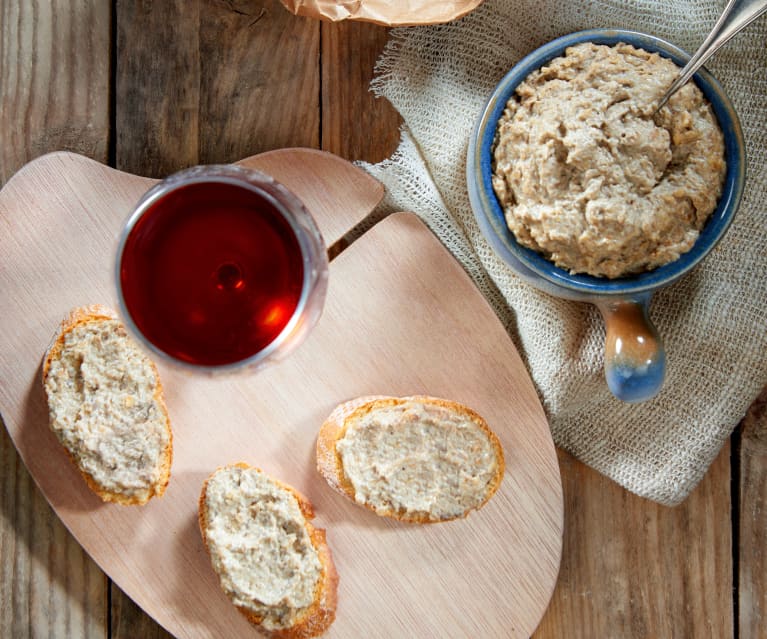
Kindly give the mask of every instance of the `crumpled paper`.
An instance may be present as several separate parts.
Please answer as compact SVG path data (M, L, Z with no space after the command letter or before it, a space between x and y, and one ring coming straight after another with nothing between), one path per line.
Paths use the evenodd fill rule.
M482 0L337 0L281 0L282 4L295 15L321 19L335 22L345 20L355 20L369 22L385 26L411 26L444 23L462 17L481 4Z

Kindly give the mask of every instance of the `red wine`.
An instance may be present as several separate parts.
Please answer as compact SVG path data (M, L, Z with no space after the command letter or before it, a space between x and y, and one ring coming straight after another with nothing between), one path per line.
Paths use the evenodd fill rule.
M158 349L179 360L203 366L217 366L235 363L253 356L273 342L293 316L301 296L304 278L303 258L299 242L290 223L271 201L255 190L229 182L205 181L182 185L162 195L146 209L130 231L124 243L120 263L120 282L125 307L139 331Z

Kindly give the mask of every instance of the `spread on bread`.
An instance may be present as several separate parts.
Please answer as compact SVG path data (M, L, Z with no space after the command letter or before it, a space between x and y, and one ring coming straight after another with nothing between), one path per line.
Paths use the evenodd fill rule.
M337 577L325 539L324 530L316 529L307 521L313 517L311 504L292 488L245 464L236 464L217 469L205 482L199 502L199 519L202 536L223 590L237 608L253 623L272 636L282 638L311 637L324 631L332 622L335 616Z
M341 404L322 426L317 444L318 468L330 485L346 496L380 514L411 522L436 522L459 518L484 505L497 489L504 474L503 451L497 437L478 413L456 402L422 396L402 398L368 397ZM139 505L163 493L169 481L173 436L156 367L140 349L112 310L98 305L74 309L62 323L43 361L43 383L48 403L51 428L90 487L105 501ZM272 639L300 639L325 633L336 617L338 576L322 529L312 527L313 507L297 490L241 462L219 468L204 482L197 507L200 532L223 591L244 616Z
M459 518L484 505L500 484L505 469L501 445L482 417L472 410L455 402L428 397L375 397L358 399L339 406L322 426L317 443L318 469L332 487L344 495L382 515L413 522L436 522Z
M125 504L143 504L152 497L162 495L169 481L172 450L172 433L157 369L136 344L112 310L101 306L89 306L73 310L62 324L45 358L43 369L43 383L47 399L51 428L89 485L103 500Z

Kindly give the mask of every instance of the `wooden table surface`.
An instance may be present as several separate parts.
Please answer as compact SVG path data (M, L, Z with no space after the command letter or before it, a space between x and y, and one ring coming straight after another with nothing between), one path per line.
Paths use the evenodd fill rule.
M360 23L328 24L291 16L277 0L0 0L0 186L23 164L49 151L67 148L131 173L159 177L193 164L234 161L265 150L293 146L321 148L348 159L378 162L393 153L398 141L399 115L383 100L375 100L368 90L374 64L387 39L387 29ZM535 638L702 637L745 639L767 636L767 398L764 392L690 497L680 507L666 508L636 497L561 451L560 460L565 499L565 535L560 577L550 605ZM4 429L0 429L0 638L42 637L131 639L169 636L98 569L58 520L36 488Z

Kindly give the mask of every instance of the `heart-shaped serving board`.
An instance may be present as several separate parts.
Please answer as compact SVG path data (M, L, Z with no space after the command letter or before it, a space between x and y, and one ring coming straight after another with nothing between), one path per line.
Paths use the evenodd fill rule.
M113 255L120 229L134 202L155 181L121 173L77 155L58 153L39 158L22 169L0 192L0 407L8 432L38 485L65 525L108 575L147 612L178 638L259 636L221 592L202 543L197 522L197 503L203 479L218 466L243 460L296 487L314 502L317 526L325 528L340 577L338 613L329 637L483 637L528 637L545 611L556 580L561 553L563 514L561 483L555 449L534 387L503 326L457 262L413 214L397 213L374 225L331 262L329 291L321 321L293 355L257 374L220 377L195 376L158 362L174 433L172 477L165 495L140 508L101 503L87 488L50 431L41 379L41 359L61 319L72 307L94 303L115 304ZM486 506L462 520L432 525L406 524L379 517L334 493L315 470L314 448L317 430L337 403L368 394L430 394L466 403L485 417L504 445L507 469L499 491ZM329 245L368 215L383 194L381 185L351 164L329 154L310 150L290 149L267 153L241 162L269 173L296 193L315 217Z

